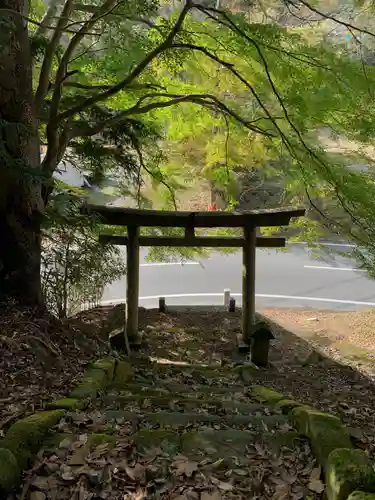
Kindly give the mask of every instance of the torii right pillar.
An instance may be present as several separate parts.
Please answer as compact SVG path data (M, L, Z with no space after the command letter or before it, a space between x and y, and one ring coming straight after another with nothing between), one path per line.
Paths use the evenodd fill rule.
M251 341L252 330L255 323L255 295L256 251L256 226L245 225L244 230L243 262L242 306L243 336L244 342L249 345Z

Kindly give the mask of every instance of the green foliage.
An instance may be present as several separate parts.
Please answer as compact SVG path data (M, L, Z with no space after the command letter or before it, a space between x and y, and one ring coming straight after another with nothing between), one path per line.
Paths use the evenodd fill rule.
M47 215L43 235L42 270L42 282L44 294L48 308L59 317L64 318L79 311L83 305L96 305L100 300L105 286L118 279L126 273L125 265L117 248L108 245L102 246L98 241L99 221L80 214L79 207L79 193L71 193L64 190L53 194Z
M40 88L51 42L51 33L46 37L32 36L35 82L42 99L38 111L41 116L41 138L49 146L44 165L50 173L64 156L90 174L92 181L99 183L109 175L116 177L120 192L133 196L139 206L148 207L152 205L146 188L151 186L159 207L174 210L178 192L186 189L192 178L208 180L227 192L228 207L233 208L238 201L237 172L249 173L249 178L278 179L282 187L280 200L289 204L307 204L311 217L293 224L292 233L311 242L332 232L359 242L366 250L366 255L375 254L371 244L375 219L373 174L352 171L348 167L353 159L344 151L334 151L326 142L344 140L356 145L356 162L374 163L364 147L372 144L375 132L375 100L370 97L375 81L375 68L364 62L373 44L371 35L359 31L364 22L363 5L353 4L340 18L352 22L353 13L358 15L359 26L352 41L344 40L348 27L319 13L319 9L329 8L320 2L290 6L276 0L268 3L265 9L256 2L221 2L222 10L216 10L213 3L177 6L155 0L133 0L109 5L97 0L93 4L78 3L69 14L70 22L50 58L49 85L40 94ZM45 13L40 2L32 6L32 19L39 22ZM318 22L305 24L302 19L312 13ZM153 250L154 257L165 258L163 249ZM76 32L79 25L85 33L80 38ZM183 250L183 255L190 259L192 250ZM338 7L334 0L328 5Z

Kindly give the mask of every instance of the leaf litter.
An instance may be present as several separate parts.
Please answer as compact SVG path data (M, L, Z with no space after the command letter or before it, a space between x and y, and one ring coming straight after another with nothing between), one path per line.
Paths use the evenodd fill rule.
M144 399L131 399L133 391L112 392L113 400L98 400L84 412L68 414L56 430L79 437L65 442L63 447L46 448L39 458L40 467L26 473L24 484L28 486L22 500L84 500L109 499L143 500L144 498L193 500L256 499L297 500L305 498L318 499L322 497L324 485L321 479L321 472L306 441L300 439L276 452L264 442L255 442L242 454L233 449L229 455L233 465L228 465L228 456L215 457L216 449L207 449L201 460L180 454L170 449L151 446L140 453L132 440L132 434L143 428L158 429L159 423L150 423L143 417L148 413L158 413L162 410L184 414L189 409L180 390L169 400L167 409L147 393L153 388L160 395L169 396L177 385L190 391L186 398L195 399L201 397L200 389L206 386L205 399L214 399L215 388L220 387L222 391L218 397L222 401L236 400L242 403L249 401L246 389L247 383L261 383L299 400L336 414L351 426L351 437L373 454L375 440L369 430L374 423L375 392L372 383L351 369L328 359L307 365L301 353L312 348L296 336L281 329L276 331L276 338L271 351L271 364L267 369L257 371L245 385L229 370L221 376L220 369L237 361L234 340L240 326L240 317L236 313L229 318L218 312L208 314L193 312L163 315L153 311L141 311L141 326L148 334L148 346L134 362L137 383L144 383L144 389L137 394L147 394ZM223 421L213 423L179 425L176 432L180 434L202 430L221 430L237 428ZM224 416L240 414L234 409L226 409L202 400L200 405L190 404L195 413ZM88 450L86 446L87 438L94 432L116 436L115 446L100 445ZM215 365L218 369L215 374L206 374L189 368L189 363ZM162 370L142 361L147 354L166 363L177 362ZM110 411L120 409L128 415L108 418ZM258 411L259 416L274 415L267 407ZM275 431L287 432L291 428L286 424L280 424ZM128 396L128 402L115 402L118 395ZM76 453L84 448L85 454ZM296 357L296 353L301 356L301 362ZM126 420L130 413L133 419ZM239 425L238 429L249 428Z

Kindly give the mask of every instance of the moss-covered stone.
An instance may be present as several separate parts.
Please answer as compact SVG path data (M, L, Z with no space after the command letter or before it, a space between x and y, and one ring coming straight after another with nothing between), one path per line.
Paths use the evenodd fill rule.
M276 403L275 408L281 410L283 414L287 414L292 410L297 407L304 406L299 403L299 402L289 399L282 399Z
M128 381L132 379L133 377L133 372L130 364L122 360L119 360L116 365L116 369L115 369L113 381L113 385L117 387L124 387Z
M350 495L347 500L375 500L375 494L373 493L369 493L357 490L350 494Z
M17 422L11 426L1 443L1 447L10 450L15 457L21 469L24 469L29 463L34 453L38 451L49 431L65 414L65 410L54 410L52 411L44 411L36 413Z
M0 498L2 493L6 494L18 485L20 478L20 469L16 459L12 452L9 450L4 448L0 448Z
M92 368L95 369L99 369L103 370L107 374L108 380L110 383L113 379L116 365L116 361L114 358L108 357L109 358L105 358L97 360L92 364Z
M367 456L362 450L350 448L346 449L340 448L332 451L329 456L324 470L325 474L325 481L327 486L326 491L328 500L346 500L351 493L358 489L367 492L375 493L375 472L371 462Z
M61 399L55 400L47 404L46 408L50 410L55 409L59 409L72 410L70 411L84 409L86 405L86 401L73 398L63 398Z
M159 447L165 451L171 453L175 453L179 450L180 446L180 437L178 433L171 430L161 429L142 429L134 434L132 438L136 445L139 450L142 451L155 447Z
M76 399L94 399L97 395L99 391L105 389L108 384L107 374L104 370L95 368L91 368L85 372L82 382L74 389L69 398Z
M247 363L245 364L241 364L234 367L233 368L234 373L238 374L238 375L244 382L248 382L253 379L254 375L254 373L258 371L260 369L253 363Z
M250 396L254 399L261 402L265 402L271 404L271 405L275 404L281 400L286 398L282 394L265 387L255 385L250 387L249 392Z
M291 423L301 434L309 438L313 452L321 465L325 466L330 453L337 448L351 448L352 446L348 430L344 427L339 418L332 415L320 412L312 408L302 406L295 408L289 412L288 416Z

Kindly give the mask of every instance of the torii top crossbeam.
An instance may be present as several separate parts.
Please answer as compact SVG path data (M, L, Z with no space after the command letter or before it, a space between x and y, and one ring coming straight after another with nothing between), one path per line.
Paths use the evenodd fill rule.
M305 213L305 208L294 207L277 209L230 213L226 212L201 212L147 210L106 206L86 205L85 210L99 214L102 218L103 223L110 225L147 227L192 227L203 228L226 227L230 228L279 226L288 225L292 217L302 217Z

